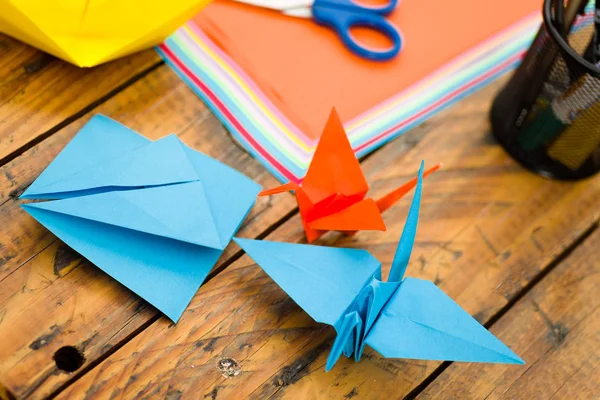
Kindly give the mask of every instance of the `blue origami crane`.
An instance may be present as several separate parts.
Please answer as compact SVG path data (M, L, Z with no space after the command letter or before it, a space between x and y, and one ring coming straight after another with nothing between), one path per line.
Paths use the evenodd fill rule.
M326 370L332 369L342 353L359 361L366 343L386 358L401 358L520 364L524 363L519 357L468 314L432 282L414 278L404 277L414 243L422 188L423 163L419 172L418 182L412 203L387 282L381 280L381 263L365 250L336 248L241 239L234 239L296 303L318 322L332 325L338 333L327 361Z
M146 300L176 322L228 244L255 202L260 186L233 169L186 146L173 134L153 142L107 117L97 115L91 119L20 198L55 200L22 205L25 210L64 242L114 278Z

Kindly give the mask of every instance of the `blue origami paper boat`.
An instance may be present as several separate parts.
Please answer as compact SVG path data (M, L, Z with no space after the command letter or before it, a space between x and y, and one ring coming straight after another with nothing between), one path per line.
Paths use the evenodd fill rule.
M241 239L234 239L265 271L299 305L316 321L334 326L337 336L327 361L326 370L330 370L342 354L359 361L366 343L386 358L401 358L520 364L524 363L521 359L459 306L432 282L414 278L404 277L414 243L422 188L423 165L420 167L418 184L387 282L382 282L381 263L365 250L336 248Z
M239 227L255 201L261 186L233 169L186 146L173 134L153 142L107 117L99 115L92 118L46 169L23 194L20 198L55 200L22 205L26 211L68 245L127 287L156 307L171 319L177 321Z

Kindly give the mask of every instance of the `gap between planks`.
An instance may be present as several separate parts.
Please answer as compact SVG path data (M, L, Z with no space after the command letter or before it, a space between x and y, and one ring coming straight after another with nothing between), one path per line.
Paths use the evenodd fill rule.
M100 97L73 114L35 138L26 143L0 159L0 167L10 162L22 154L50 137L55 133L82 117L97 107L109 100L128 87L132 85L153 71L164 65L164 61L161 60L133 76L113 89L103 96Z
M578 237L553 260L544 268L526 285L503 307L494 314L490 318L484 325L488 330L501 318L511 310L513 306L528 294L532 290L549 274L554 270L594 233L598 229L600 221L595 221L591 226ZM417 386L402 399L407 400L414 400L434 382L454 362L446 361L438 367Z
M75 373L70 379L66 381L47 397L51 399L54 398L76 381L92 370L101 363L146 329L159 320L162 315L160 311L156 311L151 317L138 328L118 342L107 351L93 361L88 365ZM239 250L231 256L221 265L210 272L199 290L201 290L202 286L217 276L221 272L240 258L244 254L243 250ZM294 208L264 231L257 235L255 239L261 240L267 236L296 214L299 208Z

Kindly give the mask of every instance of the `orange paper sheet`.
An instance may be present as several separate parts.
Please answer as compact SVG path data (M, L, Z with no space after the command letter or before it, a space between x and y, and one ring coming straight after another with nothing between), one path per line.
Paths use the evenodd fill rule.
M404 41L404 46L399 56L390 62L376 62L359 58L344 47L333 30L316 24L310 20L285 16L272 11L223 0L218 0L208 6L194 20L198 27L243 69L275 106L302 131L312 139L318 138L331 107L335 106L344 121L353 118L419 81L453 59L522 18L541 9L541 0L506 0L501 2L485 0L430 1L416 0L401 0L396 9L389 17L390 21L400 28ZM376 43L378 38L362 29L355 34L360 40Z

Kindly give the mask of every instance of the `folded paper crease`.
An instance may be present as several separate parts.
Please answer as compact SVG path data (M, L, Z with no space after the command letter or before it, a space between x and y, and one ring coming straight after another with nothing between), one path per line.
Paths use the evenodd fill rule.
M21 198L47 201L23 204L24 209L59 238L90 261L163 312L176 322L254 204L261 187L237 171L185 145L173 134L153 142L106 117L98 115L93 117L23 194Z
M417 178L413 179L379 199L366 198L369 187L358 160L347 137L337 112L333 109L325 126L306 174L301 184L290 182L261 192L260 196L272 195L287 191L293 191L297 200L303 225L308 242L313 242L326 232L333 230L351 234L360 230L374 230L385 231L386 227L381 214L417 185ZM437 170L442 164L437 164L423 173L423 178Z

